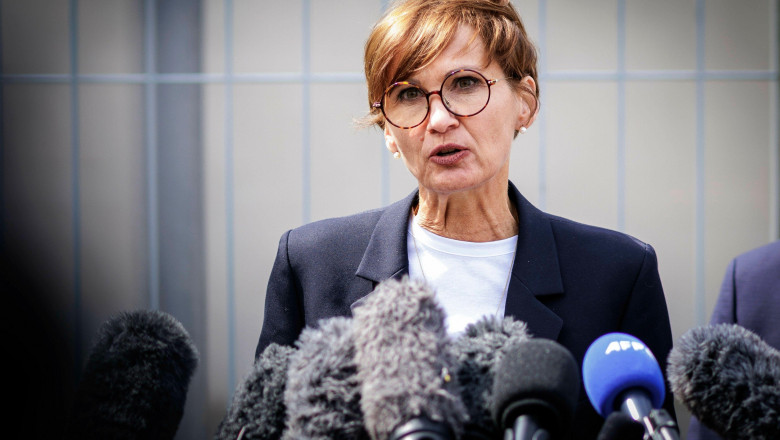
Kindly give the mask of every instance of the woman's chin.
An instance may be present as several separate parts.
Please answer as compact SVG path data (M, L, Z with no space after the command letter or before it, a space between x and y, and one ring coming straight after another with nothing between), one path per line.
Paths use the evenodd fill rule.
M447 195L472 190L484 185L487 182L481 182L477 179L471 179L462 177L454 177L439 179L429 182L420 184L421 188L424 188L428 192L440 195Z
M505 192L508 180L507 173L501 171L492 173L474 172L479 170L457 169L446 169L427 176L422 180L418 180L418 184L422 192L445 196L460 193L473 192L475 196L484 195L483 191L491 192L496 191ZM422 194L426 196L429 194Z

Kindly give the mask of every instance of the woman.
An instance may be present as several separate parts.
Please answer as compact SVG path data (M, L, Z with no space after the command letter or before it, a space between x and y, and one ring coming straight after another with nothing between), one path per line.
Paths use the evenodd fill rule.
M536 53L514 8L505 0L410 0L395 5L375 26L366 44L365 69L368 84L370 112L368 119L383 129L388 151L402 160L418 182L418 188L406 198L387 207L347 217L316 222L283 234L266 294L265 318L256 354L271 343L292 344L304 326L315 325L319 319L350 314L351 307L384 279L410 274L433 285L448 316L448 331L455 333L487 313L524 320L533 336L558 340L580 363L590 343L607 332L622 331L644 340L665 368L665 358L672 345L669 321L653 248L624 234L584 225L543 213L531 205L508 180L512 139L532 126L538 110ZM602 423L582 391L572 432L578 438L595 438ZM667 409L674 414L669 397Z

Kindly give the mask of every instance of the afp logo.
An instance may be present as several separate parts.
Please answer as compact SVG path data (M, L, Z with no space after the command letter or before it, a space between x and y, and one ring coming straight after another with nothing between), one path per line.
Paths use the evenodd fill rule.
M616 340L610 342L607 347L605 351L605 356L615 352L623 352L630 351L639 352L643 351L649 356L654 358L652 352L641 342L637 340Z

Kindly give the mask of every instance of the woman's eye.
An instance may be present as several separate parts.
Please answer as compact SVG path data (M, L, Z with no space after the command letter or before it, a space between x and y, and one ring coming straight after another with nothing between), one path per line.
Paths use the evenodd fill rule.
M468 89L473 87L477 85L479 81L473 77L468 76L464 77L460 77L455 80L454 85L456 89Z
M413 87L412 87L401 90L398 95L398 100L403 101L410 101L418 99L423 95L420 89Z

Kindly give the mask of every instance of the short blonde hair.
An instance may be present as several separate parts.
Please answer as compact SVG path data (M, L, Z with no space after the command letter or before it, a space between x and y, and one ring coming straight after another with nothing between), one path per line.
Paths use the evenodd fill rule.
M377 125L383 129L385 121L381 109L373 107L373 103L381 101L383 93L390 84L407 78L430 64L447 46L461 25L473 27L484 44L489 62L495 61L510 79L512 86L533 102L531 115L535 113L538 104L537 56L535 47L528 38L519 14L508 0L403 0L395 3L375 25L365 45L364 67L368 88L370 112L362 122L366 125ZM529 75L537 84L536 90L532 90L519 81Z

